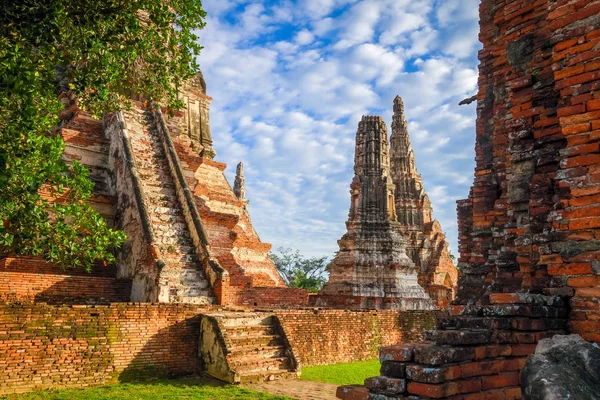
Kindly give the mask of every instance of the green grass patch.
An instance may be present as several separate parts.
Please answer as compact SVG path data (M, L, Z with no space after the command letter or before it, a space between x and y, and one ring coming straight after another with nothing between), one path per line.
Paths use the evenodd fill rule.
M329 383L340 385L363 384L366 378L379 375L380 364L379 360L371 360L369 361L363 361L348 363L341 363L329 365L303 367L302 370L301 380Z
M292 400L288 397L256 392L231 385L225 385L212 379L200 377L188 377L180 379L155 381L150 383L126 383L77 389L50 390L14 395L0 396L0 399L11 400L104 400L108 399L127 400L183 399L220 400Z

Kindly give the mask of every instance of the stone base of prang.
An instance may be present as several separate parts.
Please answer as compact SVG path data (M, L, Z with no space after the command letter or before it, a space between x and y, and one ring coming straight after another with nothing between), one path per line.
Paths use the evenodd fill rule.
M501 293L490 295L490 305L480 306L451 306L452 316L440 319L437 330L427 331L425 336L426 342L417 344L405 344L380 348L381 376L366 379L365 386L343 386L338 388L337 397L344 400L433 399L444 398L469 400L480 399L521 399L520 375L528 355L533 352L539 340L565 333L569 309L562 298L539 295Z
M309 306L342 309L361 309L398 310L402 311L411 310L431 310L436 309L429 298L410 298L388 297L337 295L330 295L321 294L309 296Z

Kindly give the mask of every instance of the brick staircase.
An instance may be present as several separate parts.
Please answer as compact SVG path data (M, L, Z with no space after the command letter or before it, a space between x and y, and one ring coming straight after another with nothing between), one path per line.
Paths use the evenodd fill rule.
M359 400L376 399L381 400L410 398L433 399L444 398L469 400L480 399L521 399L520 374L528 355L533 352L538 341L545 338L565 333L569 309L562 298L553 296L498 293L490 295L490 304L482 306L451 306L452 316L440 319L438 330L426 331L426 343L397 345L380 349L381 375L365 380L365 386L343 386L338 388L337 397L346 400Z
M166 264L160 272L159 284L160 288L159 302L202 304L212 304L216 301L195 250L175 189L175 185L157 129L153 113L139 106L123 113L130 136L136 170L143 186L144 201L147 207L153 232L161 255Z
M234 383L252 383L298 377L299 366L275 316L269 313L247 312L225 312L209 314L202 317L214 320L221 337L220 345L221 357L204 354L203 358L205 363L209 364L213 361L224 357L228 370L225 372L215 373L214 365L207 365L207 372L219 379ZM202 346L201 353L210 347Z

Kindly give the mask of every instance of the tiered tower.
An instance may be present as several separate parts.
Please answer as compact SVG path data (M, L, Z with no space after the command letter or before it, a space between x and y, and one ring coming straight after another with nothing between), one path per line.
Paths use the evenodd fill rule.
M394 187L390 172L387 128L382 118L377 116L363 116L359 123L356 138L354 176L351 186L351 203L346 234L338 241L340 250L328 268L330 274L328 283L324 286L316 300L316 305L357 307L364 308L421 309L431 308L431 301L417 281L418 269L406 254L406 244L402 237L396 215Z
M432 221L432 209L430 201L424 189L422 180L416 169L414 153L410 143L407 126L407 122L404 113L404 103L399 95L394 100L392 129L390 154L391 174L393 182L396 187L395 203L399 222L403 231L423 231L424 226Z
M445 236L438 221L432 219L432 210L431 203L425 191L421 177L416 169L414 153L410 142L404 110L404 105L400 96L395 96L393 108L393 116L390 153L391 176L395 187L395 204L399 225L399 229L407 243L407 254L420 269L419 282L442 309L454 296L458 273L451 259Z

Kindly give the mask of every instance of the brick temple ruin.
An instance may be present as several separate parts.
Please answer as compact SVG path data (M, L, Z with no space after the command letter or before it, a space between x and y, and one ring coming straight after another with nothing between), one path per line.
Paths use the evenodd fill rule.
M460 252L457 297L449 309L450 315L439 320L437 329L426 333L426 342L381 348L381 376L368 379L365 387L346 387L338 389L338 397L346 400L422 398L480 399L521 399L520 375L528 355L533 352L539 340L566 332L579 334L587 341L600 342L600 243L598 239L600 186L600 1L500 1L482 0L480 7L482 49L480 53L475 179L468 198L458 202Z
M416 169L414 153L410 143L402 99L398 95L394 100L394 111L391 137L388 138L387 127L383 119L377 116L364 116L359 123L356 135L354 167L354 177L350 186L351 201L346 233L339 241L340 250L328 267L329 280L313 301L318 306L401 309L433 309L432 297L439 308L444 308L453 297L458 273L450 257L447 243L438 220L432 220L432 208L421 178Z
M0 365L0 393L75 385L80 386L147 375L148 369L158 376L203 372L228 382L238 383L297 377L303 365L373 359L379 346L423 338L423 330L434 326L438 313L418 282L417 268L407 255L399 224L384 216L393 242L385 244L411 273L395 277L398 287L409 288L392 294L411 298L407 305L393 310L372 311L376 304L345 304L322 310L310 307L319 296L310 296L305 289L287 288L268 255L271 245L261 241L253 227L247 206L243 163L238 164L233 188L223 174L226 165L215 160L209 121L210 98L206 94L206 85L201 74L185 84L181 96L186 108L169 117L152 105L133 100L131 109L95 119L78 109L76 100L67 92L60 96L65 106L59 131L65 142L65 158L85 164L95 185L90 203L110 224L128 234L126 243L117 252L115 265L95 265L91 273L60 269L37 258L8 256L0 257L0 358L10 361ZM385 127L384 122L378 144L387 146L383 160L389 178L389 160ZM384 200L394 209L393 183L388 179L391 197L387 197L388 186L383 187ZM53 368L55 358L61 360L61 370ZM370 165L370 175L382 172ZM362 327L359 336L352 329ZM412 300L417 297L425 306Z
M222 173L226 166L214 160L208 112L211 99L201 76L187 84L182 96L187 109L172 116L135 101L132 110L96 120L77 109L76 101L66 93L61 134L65 141L65 157L86 164L96 185L91 203L112 225L126 231L128 239L114 266L95 266L91 274L61 270L36 258L0 257L0 394L49 388L95 385L143 377L176 376L204 372L230 383L296 377L302 366L372 359L378 351L382 363L380 376L367 379L365 387L342 387L337 391L340 399L520 399L520 374L526 359L540 339L567 332L580 334L587 341L600 343L600 1L481 1L481 34L475 180L468 198L458 202L460 252L458 282L448 262L447 247L415 166L401 99L396 97L389 145L384 121L378 117L365 117L359 125L356 168L348 230L340 244L347 252L332 263L332 280L316 300L342 294L337 308L308 307L311 302L305 290L285 288L267 254L271 246L260 241L250 222L241 164L232 189ZM356 250L371 250L375 245L387 262L409 277L409 287L420 301L429 297L440 304L457 294L447 311L383 309L382 292L400 293L407 284L383 268L369 287L366 272L356 280L347 278L347 270L365 260L358 270L373 265L369 251L359 258ZM367 231L381 235L376 244L363 234ZM369 309L342 309L354 301Z

